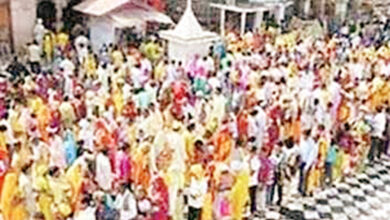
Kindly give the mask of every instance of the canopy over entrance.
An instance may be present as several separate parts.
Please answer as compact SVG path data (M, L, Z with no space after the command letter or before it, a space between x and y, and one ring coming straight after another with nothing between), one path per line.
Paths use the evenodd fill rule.
M111 19L114 25L119 28L126 27L130 27L140 23L149 22L168 23L166 24L173 23L170 17L158 11L150 6L139 1L133 0L88 0L78 5L75 6L74 9L88 15L99 17L105 16L106 18Z
M104 43L105 44L115 43L117 39L116 36L116 30L120 29L136 27L136 29L142 32L145 31L147 22L168 23L173 23L170 17L158 11L152 7L138 0L88 0L75 6L74 9L83 13L89 16L88 26L90 31L91 43L94 51L98 51Z

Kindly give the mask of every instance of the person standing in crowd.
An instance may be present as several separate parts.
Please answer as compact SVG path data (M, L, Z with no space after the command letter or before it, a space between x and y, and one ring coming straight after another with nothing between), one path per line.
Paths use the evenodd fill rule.
M249 162L250 166L250 181L249 185L250 205L250 210L252 215L256 214L257 208L257 204L258 185L259 183L258 178L260 166L261 166L259 158L257 154L257 148L253 147L250 152L250 158Z
M385 141L385 143L384 154L388 156L390 155L390 109L388 106L385 111L386 113L386 127L384 135Z
M203 175L203 169L200 164L196 164L198 165L193 165L192 170L192 174L189 187L189 201L188 199L189 208L188 219L191 220L199 220L202 214L202 209L207 191L207 181Z
M37 74L41 72L40 68L41 54L41 50L39 46L37 41L33 41L32 43L28 45L28 59L30 66L31 72Z
M384 134L386 127L386 116L384 111L383 108L379 107L376 110L376 112L373 116L372 121L373 125L372 123L373 130L371 138L371 145L370 150L368 156L368 158L371 162L376 159L380 159L381 156L383 152L384 144Z
M82 65L87 57L88 53L89 40L88 39L85 35L83 31L79 36L76 37L74 41L74 45L77 55L78 64L81 65Z
M116 197L115 203L115 207L119 210L120 210L119 215L120 215L119 220L124 220L135 219L135 218L137 214L137 209L136 202L135 198L133 194L130 190L128 185L122 185L119 193Z
M324 183L328 186L330 186L332 184L333 180L333 174L332 168L336 161L337 152L337 148L336 141L334 140L332 140L328 149L325 161L325 166Z
M305 131L303 138L300 142L300 171L299 184L298 188L300 193L304 196L306 196L307 184L307 180L309 172L313 167L312 167L317 157L318 149L317 145L311 136L312 135L312 131L310 129Z
M108 153L106 149L102 149L98 154L96 157L96 180L99 186L100 187L104 190L108 191L112 188L113 176L111 165L111 164L108 157L107 158L107 153Z
M285 198L288 198L286 199L281 201L281 205L286 202L286 200L290 198L294 195L297 194L297 189L293 187L298 184L298 175L299 159L299 148L298 150L291 136L290 138L289 138L285 141L286 149L286 162L285 177L283 185L285 189L284 194Z
M43 20L39 18L38 18L34 27L33 33L34 35L34 42L35 40L40 48L41 48L43 44L44 34L45 36L46 30L46 29L43 24Z
M266 205L270 204L270 200L271 188L274 182L274 175L273 171L274 167L269 157L270 155L265 148L263 148L261 153L260 154L260 164L259 174L258 179L259 177L260 203L260 211L265 212L266 210Z
M275 170L275 179L271 196L271 202L272 204L275 191L275 189L277 194L278 198L276 205L280 206L282 204L283 196L283 187L285 180L286 176L287 160L287 154L283 143L279 143L276 150L276 154L274 158Z

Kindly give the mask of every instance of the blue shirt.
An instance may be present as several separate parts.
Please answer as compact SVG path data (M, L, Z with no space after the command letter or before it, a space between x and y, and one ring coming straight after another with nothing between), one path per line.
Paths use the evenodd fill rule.
M72 134L71 133L67 133L65 139L64 144L66 157L66 161L68 165L70 165L76 160L77 154L77 150L76 143Z
M138 95L138 107L140 107L142 109L147 109L150 104L151 100L149 94L145 91L141 91Z
M335 145L331 145L327 153L326 162L329 163L333 164L336 160L337 156L336 147Z

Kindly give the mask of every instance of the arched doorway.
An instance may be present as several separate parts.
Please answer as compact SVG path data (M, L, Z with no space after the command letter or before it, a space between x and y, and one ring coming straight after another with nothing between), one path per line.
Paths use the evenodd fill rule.
M52 29L55 27L56 17L56 13L57 13L55 5L51 0L43 0L39 2L37 8L37 18L41 18L43 21L46 28Z

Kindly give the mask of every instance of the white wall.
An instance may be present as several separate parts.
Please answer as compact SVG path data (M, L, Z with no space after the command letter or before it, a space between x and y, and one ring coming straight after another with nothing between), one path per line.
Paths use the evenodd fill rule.
M211 46L212 42L198 42L194 43L188 42L184 44L177 42L170 41L168 44L168 55L170 60L181 61L185 63L196 55L198 55L202 57L208 55L209 49L210 45Z
M97 18L91 17L89 20L88 24L90 29L90 36L92 49L96 52L98 52L101 47L104 43L108 45L110 43L115 43L115 28L112 22L111 23L108 19L102 18Z
M14 47L16 51L19 51L24 45L32 40L33 34L33 29L35 24L36 16L36 0L11 0L11 13L12 25L13 37Z
M349 0L338 0L337 2L336 0L336 4L335 13L336 17L342 21L342 22L345 21L346 16L348 11L348 6L347 8Z

